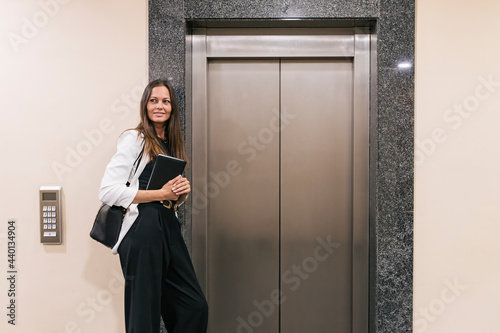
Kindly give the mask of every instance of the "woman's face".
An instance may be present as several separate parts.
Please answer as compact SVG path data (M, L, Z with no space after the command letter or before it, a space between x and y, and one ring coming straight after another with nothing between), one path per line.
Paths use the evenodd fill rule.
M149 99L147 105L147 110L148 118L156 125L165 125L170 116L172 108L170 96L169 91L165 86L158 86L153 88Z

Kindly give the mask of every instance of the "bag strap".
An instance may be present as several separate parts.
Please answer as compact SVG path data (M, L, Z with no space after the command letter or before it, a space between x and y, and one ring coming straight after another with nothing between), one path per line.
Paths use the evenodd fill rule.
M133 165L132 169L127 182L126 184L127 188L130 184L131 179L132 179L135 174L142 159L144 151L144 144L142 148L142 149L135 161Z

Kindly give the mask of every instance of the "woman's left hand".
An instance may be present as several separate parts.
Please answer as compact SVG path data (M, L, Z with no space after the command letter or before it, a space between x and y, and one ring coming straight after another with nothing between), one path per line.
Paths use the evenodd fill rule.
M187 194L190 192L191 188L190 189L190 184L187 178L181 177L180 179L175 182L172 188L172 192L177 195L179 196L182 195Z

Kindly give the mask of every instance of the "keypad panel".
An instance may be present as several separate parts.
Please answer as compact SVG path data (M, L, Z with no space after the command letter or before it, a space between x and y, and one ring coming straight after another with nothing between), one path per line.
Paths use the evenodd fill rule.
M46 237L56 237L57 235L57 217L56 206L54 205L43 205L42 209L43 223L43 236ZM47 231L50 230L52 231Z

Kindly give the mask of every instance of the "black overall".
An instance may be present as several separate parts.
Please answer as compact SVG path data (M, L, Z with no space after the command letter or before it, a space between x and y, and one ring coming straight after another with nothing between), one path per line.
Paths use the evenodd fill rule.
M118 249L122 269L125 279L125 320L127 333L160 333L160 315L169 333L205 333L207 328L208 314L208 305L199 285L188 251L181 233L179 222L173 209L169 209L158 202L138 204L139 215L122 241ZM139 178L140 185L138 189L145 189L154 161L148 164Z

